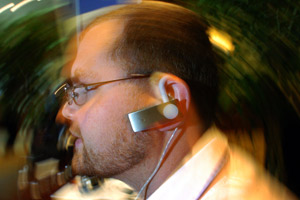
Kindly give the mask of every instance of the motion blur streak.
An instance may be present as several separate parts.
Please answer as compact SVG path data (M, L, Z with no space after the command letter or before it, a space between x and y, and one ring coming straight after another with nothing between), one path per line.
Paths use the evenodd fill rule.
M33 1L34 0L25 0L21 2L17 4L17 5L10 9L12 13L13 12L14 12L21 7Z
M2 7L1 9L0 7L0 14L10 8L14 6L15 4L14 3L11 3L7 4L7 5Z

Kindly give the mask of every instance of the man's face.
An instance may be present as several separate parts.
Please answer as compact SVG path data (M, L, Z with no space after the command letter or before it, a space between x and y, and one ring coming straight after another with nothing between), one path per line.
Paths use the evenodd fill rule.
M62 111L62 115L70 121L70 131L76 138L74 156L72 162L72 168L75 174L92 175L97 175L103 177L111 176L122 173L143 160L147 153L147 147L151 142L151 137L145 133L133 133L127 115L129 113L143 108L147 106L155 104L155 99L147 92L142 84L137 84L131 80L127 80L104 85L94 90L88 92L88 99L86 103L80 106L76 105L73 101L72 105L64 104ZM119 21L111 20L104 22L90 29L85 35L79 46L76 58L72 67L70 78L75 81L74 84L86 83L85 84L122 78L127 76L120 66L120 63L115 62L108 56L113 43L122 31L122 25ZM140 81L147 81L147 79L141 79Z

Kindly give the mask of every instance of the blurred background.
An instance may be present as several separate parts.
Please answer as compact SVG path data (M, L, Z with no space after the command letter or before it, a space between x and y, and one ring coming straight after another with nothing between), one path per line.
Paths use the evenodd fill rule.
M181 5L197 12L213 27L208 31L210 39L221 58L219 70L221 80L219 101L217 115L217 124L228 136L230 142L239 145L253 155L262 166L297 195L300 196L299 172L300 160L297 136L300 132L300 13L300 2L292 0L230 0L226 1L216 0L169 0L169 2ZM52 94L63 81L60 77L62 67L70 62L66 53L67 43L75 33L80 31L95 17L125 3L134 3L139 1L113 0L0 0L0 199L23 199L17 189L20 185L20 170L26 165L32 170L34 162L40 161L52 157L65 164L70 157L57 149L58 139L65 128L55 124L55 117L58 107L58 102Z

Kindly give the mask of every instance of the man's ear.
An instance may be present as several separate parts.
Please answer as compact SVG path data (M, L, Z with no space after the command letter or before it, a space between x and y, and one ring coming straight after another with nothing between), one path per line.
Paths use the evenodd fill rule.
M173 129L181 124L183 124L190 106L191 98L190 91L188 86L185 81L184 81L180 78L172 74L157 72L153 74L154 78L154 79L158 80L158 85L160 94L162 99L164 103L174 101L175 99L177 110L178 108L178 116L173 122L167 123L159 129L162 131Z
M176 76L171 74L161 73L154 73L150 78L152 86L158 91L155 95L157 99L161 101L162 103L127 114L133 131L136 132L145 131L153 129L164 131L170 130L175 128L179 126L184 123L190 104L190 95L189 88L185 82L181 79Z
M158 80L158 84L160 95L160 96L162 96L157 98L162 98L162 102L166 102L174 99L179 101L180 105L180 110L182 114L185 114L188 110L190 106L191 98L190 91L188 85L180 78L172 74L157 72L153 74L154 78L154 79Z
M173 129L184 123L190 104L190 97L189 88L185 82L181 79L174 75L163 73L154 73L150 78L152 86L158 90L155 96L163 103L146 108L128 114L128 117L134 132L138 132L143 131L154 129L164 131Z

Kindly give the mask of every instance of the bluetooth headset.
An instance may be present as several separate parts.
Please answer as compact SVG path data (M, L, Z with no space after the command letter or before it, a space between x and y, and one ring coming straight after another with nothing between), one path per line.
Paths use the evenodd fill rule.
M165 84L167 80L167 76L163 76L159 81L159 85L158 83L160 93L162 97L163 103L143 109L128 114L128 117L132 128L134 132L137 132L149 130L155 128L163 127L167 125L175 123L181 120L182 118L182 114L180 111L180 104L178 100L179 99L171 99L170 101L166 91Z
M180 134L183 130L180 130L180 126L183 122L183 115L181 111L185 111L182 107L182 102L177 99L169 99L165 86L168 79L170 75L164 74L158 83L159 89L160 95L161 93L163 103L140 110L133 112L128 114L129 121L134 132L138 132L143 131L154 129L162 129L162 130L166 127L169 129L174 129L166 144L158 162L155 168L144 184L141 188L137 195L135 199L138 200L142 195L144 190L146 190L151 181L163 163L163 160L169 150L172 143ZM180 91L173 88L176 93ZM144 200L146 193L144 193Z

